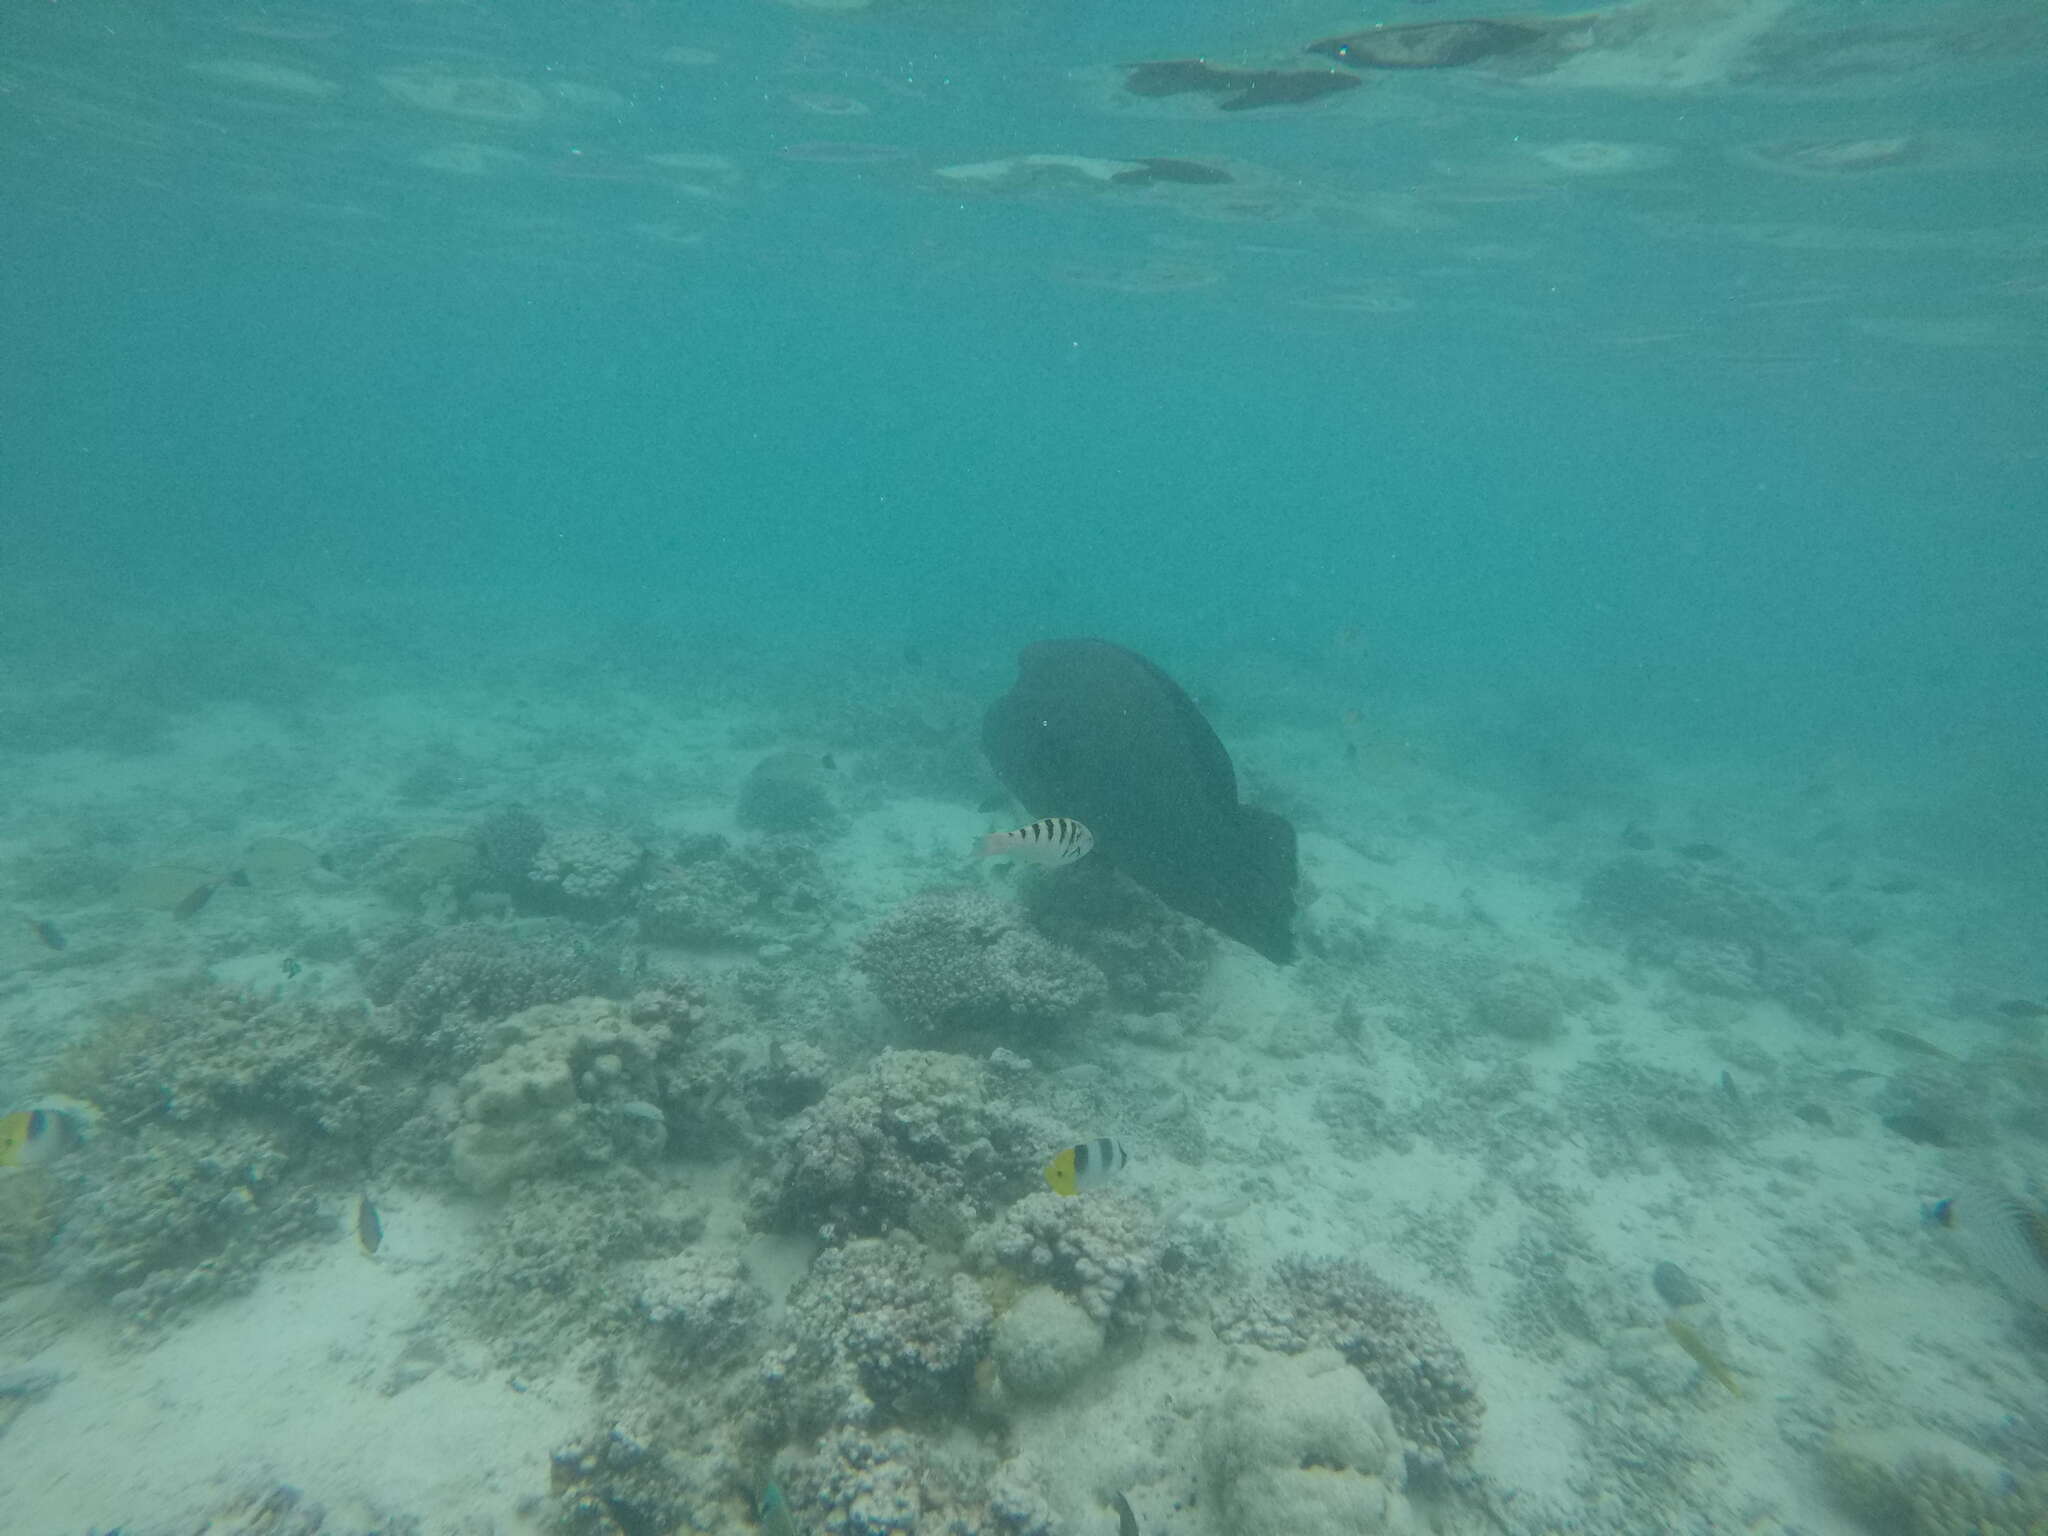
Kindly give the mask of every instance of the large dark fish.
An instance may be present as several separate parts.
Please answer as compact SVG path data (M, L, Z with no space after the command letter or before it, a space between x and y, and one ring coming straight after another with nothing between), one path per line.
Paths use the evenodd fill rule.
M1171 906L1282 964L1294 958L1293 919L1297 865L1295 829L1282 816L1240 804L1231 757L1191 699L1167 675L1139 654L1100 639L1037 642L1020 653L1018 680L985 714L983 747L999 778L1034 816L1061 815L1083 822L1094 834L1096 850Z

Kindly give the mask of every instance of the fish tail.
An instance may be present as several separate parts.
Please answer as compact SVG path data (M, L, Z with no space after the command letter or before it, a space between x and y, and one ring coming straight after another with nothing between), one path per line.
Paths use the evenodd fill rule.
M975 851L975 857L980 858L997 856L1006 850L1005 833L990 833L982 838Z

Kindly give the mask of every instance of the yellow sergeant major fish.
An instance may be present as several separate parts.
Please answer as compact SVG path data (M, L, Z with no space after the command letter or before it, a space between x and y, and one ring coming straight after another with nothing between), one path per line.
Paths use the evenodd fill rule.
M1073 863L1086 856L1094 847L1094 836L1085 825L1068 817L1052 816L1012 830L987 834L977 848L977 857L1009 856L1029 863L1046 866L1061 866Z
M1111 1138L1100 1138L1064 1149L1054 1156L1043 1171L1046 1184L1057 1194L1067 1198L1103 1186L1115 1179L1128 1164L1128 1156L1119 1142Z

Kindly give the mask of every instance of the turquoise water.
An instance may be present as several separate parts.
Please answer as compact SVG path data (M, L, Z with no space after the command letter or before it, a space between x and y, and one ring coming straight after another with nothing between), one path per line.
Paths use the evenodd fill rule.
M743 776L770 750L846 759L827 932L783 912L713 940L648 940L632 904L558 907L516 887L485 915L558 918L703 982L748 1060L784 1038L820 1045L840 1082L887 1045L989 1052L988 1036L930 1042L865 1013L844 1028L732 974L780 944L813 988L852 988L857 937L987 827L974 724L1030 640L1098 634L1145 652L1188 688L1232 751L1249 792L1303 829L1312 970L1279 982L1229 948L1200 1017L1320 1017L1379 988L1371 915L1445 910L1512 937L1485 965L1597 970L1642 1007L1614 1028L1571 1027L1590 1058L1615 1036L1707 1082L1730 1060L1812 1148L1745 1143L1743 1157L1840 1159L1850 1185L1862 1135L1891 1161L1863 1201L1913 1229L1911 1193L1941 1193L1948 1154L1988 1157L2009 1189L2043 1173L2037 1039L1997 1005L2048 998L2037 915L2047 885L2048 297L2048 21L2020 0L1910 7L1754 0L1518 13L1517 48L1445 69L1350 70L1304 48L1334 32L1457 20L1444 5L1069 4L309 4L16 4L0 35L0 905L74 935L65 951L0 954L0 1097L35 1101L61 1052L122 1000L183 977L254 989L311 946L323 1002L354 1007L377 955L484 910L464 888L428 900L389 872L406 838L462 834L509 805L611 829L664 868L687 833L724 832ZM1687 841L1786 912L1797 941L1845 945L1876 973L1815 1025L1768 985L1679 1007L1654 944L1558 938L1586 880L1640 823L1662 860ZM1885 1106L1825 1133L1785 1117L1880 1026L1929 1038L1963 1061L1942 1093L1983 1113L1941 1146L1884 1131ZM356 896L317 886L271 911L226 886L188 926L120 898L138 867L221 871L257 836L300 839ZM1358 85L1304 104L1225 112L1223 94L1135 95L1128 65L1201 56L1214 68L1329 72ZM795 1437L744 1447L691 1511L623 1529L742 1529L760 1470ZM704 1163L741 1181L798 1107L759 1102ZM1381 1093L1421 1106L1435 1090L1413 997ZM69 1529L144 1524L143 1493L43 1498ZM1201 1048L1159 1046L1157 1101L1205 1090ZM2041 1336L2000 1315L1952 1357L2011 1345L2044 1374ZM1451 1330L1483 1357L1499 1288L1476 1282ZM1808 1490L1773 1503L1784 1529L1853 1529ZM1550 1529L1571 1478L1482 1462L1482 1476L1541 1490ZM778 1463L802 1525L826 1528L821 1476ZM1658 1495L1689 1520L1759 1518L1678 1483ZM1184 1175L1230 1195L1259 1159L1242 1147ZM1096 1099L1065 1132L1147 1140ZM1420 1241L1367 1255L1421 1290ZM1580 1057L1538 1058L1537 1099L1557 1099ZM1110 1530L1107 1491L1047 1530ZM1748 1237L1700 1217L1704 1252L1743 1253ZM362 1175L321 1164L312 1185L352 1200ZM1349 1208L1332 1192L1302 1218L1325 1238ZM389 1180L437 1189L415 1147ZM1643 1318L1590 1303L1603 1339ZM337 1511L346 1496L270 1457ZM76 1300L75 1269L35 1277Z

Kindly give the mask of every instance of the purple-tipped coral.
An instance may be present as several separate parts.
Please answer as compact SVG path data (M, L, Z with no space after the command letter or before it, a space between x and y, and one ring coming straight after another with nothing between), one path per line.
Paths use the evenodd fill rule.
M832 1225L842 1233L872 1235L903 1227L922 1232L960 1232L985 1218L998 1203L1029 1187L1049 1148L1058 1145L1059 1129L1041 1115L1004 1102L992 1092L986 1068L970 1058L926 1051L891 1051L836 1086L783 1129L770 1166L752 1195L750 1217L757 1225L800 1228Z
M1475 1443L1484 1410L1469 1364L1426 1302L1387 1284L1357 1260L1293 1257L1280 1261L1268 1282L1240 1296L1233 1316L1217 1318L1217 1333L1222 1340L1292 1353L1323 1346L1334 1347L1371 1382L1392 1411L1395 1423L1427 1464L1462 1456Z
M856 962L888 1010L907 1025L926 1029L1009 1025L1036 1029L1060 1023L1098 1005L1105 993L1104 975L1093 963L1026 927L1019 909L970 888L945 888L916 894L889 913L860 941Z

